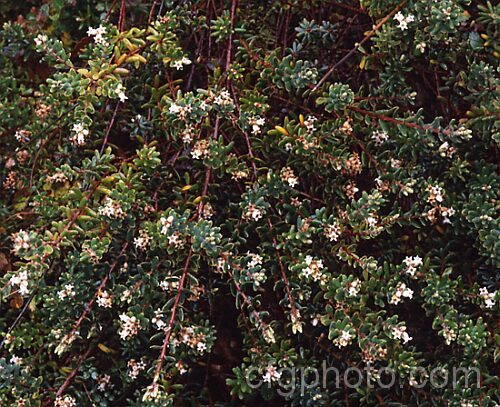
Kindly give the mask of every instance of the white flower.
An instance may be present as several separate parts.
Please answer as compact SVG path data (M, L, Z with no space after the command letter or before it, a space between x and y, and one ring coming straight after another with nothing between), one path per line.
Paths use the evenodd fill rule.
M305 323L300 320L301 317L300 312L298 309L292 309L291 315L292 329L292 333L296 334L297 333L302 333L303 331L303 324Z
M264 339L267 343L276 343L276 341L273 328L269 326L265 326L267 327L263 328L263 332L262 332Z
M251 260L247 263L247 267L249 268L253 268L257 266L258 265L262 265L263 258L260 255L248 252L247 251L247 256L251 257Z
M96 303L97 301L98 306L105 308L111 308L112 306L112 296L106 291L100 291L97 298Z
M39 34L34 40L36 46L40 46L46 43L48 39L47 35L41 34Z
M178 286L179 282L176 280L163 280L159 285L162 290L165 291L174 290L178 288Z
M397 287L390 300L389 299L389 303L393 304L397 304L402 301L403 297L409 298L411 299L413 295L413 290L407 287L405 283L400 283Z
M207 202L203 205L202 216L205 219L211 219L214 214L213 206L208 202Z
M188 124L185 129L182 131L181 136L183 143L188 144L192 142L194 137L196 133L196 127L192 124Z
M231 107L233 105L233 101L229 92L225 89L223 89L214 99L214 104L218 106L223 108L227 107Z
M139 322L135 316L130 317L124 313L119 316L121 327L119 334L122 340L130 339L137 334L140 327Z
M29 235L30 234L22 229L15 233L11 234L11 239L13 243L13 247L11 251L16 255L18 255L21 250L25 251L30 249L31 245L31 244Z
M426 43L422 41L423 42L421 42L416 45L416 49L421 53L424 53L426 47Z
M186 57L183 57L179 60L174 61L172 65L175 69L179 70L183 69L184 65L188 65L191 64L191 60L190 59Z
M357 278L348 284L347 288L347 292L349 297L354 297L358 295L359 293L361 282L358 278Z
M398 340L402 339L405 344L413 339L414 338L410 337L406 331L407 327L403 325L403 326L400 327L396 326L392 327L391 333L392 333L393 338Z
M58 183L64 183L69 180L68 179L66 175L62 172L57 172L52 175L48 177L47 178L48 181L53 184Z
M76 338L77 335L79 335L79 331L74 331L76 332L71 332L65 335L60 342L59 342L54 351L56 354L60 356L68 350Z
M448 345L452 344L450 343L457 338L457 332L454 330L450 328L445 324L443 326L443 335L445 339L446 344Z
M151 321L156 327L157 330L165 330L165 329L167 326L166 322L162 319L163 315L161 309L157 309L156 311L155 309L155 316Z
M104 375L99 377L98 380L98 390L103 391L105 391L108 387L110 390L113 386L113 384L109 381L111 380L111 376L107 374Z
M125 215L124 211L121 207L120 203L106 196L105 205L99 208L98 211L99 214L105 216L112 218L120 219L124 219Z
M493 308L496 302L495 300L496 292L490 293L486 287L482 287L479 291L479 296L484 300L486 308L490 309Z
M324 267L322 260L314 259L312 256L308 255L305 258L306 267L301 270L301 275L307 278L312 277L314 281L320 280L323 275L323 271Z
M304 122L304 126L305 125L308 132L309 133L311 133L315 131L316 129L314 125L314 124L318 119L315 117L311 115L309 115Z
M415 18L412 14L410 14L406 17L399 11L394 17L394 19L398 21L399 25L397 26L403 31L408 29L408 23L412 22L416 19Z
M396 169L401 167L402 161L398 159L392 158L390 159L391 167L395 169Z
M206 344L203 342L198 342L197 345L197 350L199 353L203 353L207 348Z
M72 407L76 406L76 400L72 397L68 395L65 395L61 397L57 397L54 403L54 406L57 407Z
M252 219L255 221L257 221L261 219L263 215L262 210L253 204L249 204L243 217L248 220Z
M252 116L248 118L248 124L253 127L252 128L252 134L256 135L261 133L261 128L265 123L265 118L263 118L259 116Z
M338 223L334 222L333 224L327 225L324 229L324 235L331 241L337 241L341 233L341 229Z
M375 145L379 146L385 143L389 138L388 134L384 131L380 130L376 130L378 131L374 131L371 135L371 138L375 141Z
M168 232L169 228L173 225L174 219L173 215L169 215L167 218L163 217L160 218L160 223L162 227L161 228L160 233L166 235Z
M169 113L174 114L178 114L181 110L182 109L181 106L177 105L176 103L172 103L169 108Z
M334 339L333 342L335 345L339 347L339 348L348 346L352 341L352 340L355 336L351 334L349 330L343 330L338 338Z
M177 369L179 370L179 374L183 375L184 374L188 371L185 366L182 362L183 361L178 361L176 364Z
M451 223L449 217L453 216L455 213L456 212L454 208L452 207L446 208L448 207L441 207L441 215L443 218L443 223Z
M403 261L403 262L406 266L406 268L405 273L413 277L415 274L419 266L423 265L422 259L420 256L410 257L412 256L407 256Z
M438 149L439 152L441 157L447 157L451 158L455 153L456 152L456 148L450 146L448 142L446 141L442 143Z
M206 158L210 156L210 146L209 141L205 139L201 139L196 142L191 152L191 156L195 159L199 159Z
M106 28L101 25L97 28L95 28L89 27L87 31L87 35L90 36L94 37L94 41L96 44L100 44L104 46L108 46L109 44L107 40L105 38L106 32Z
M144 401L152 401L156 400L159 396L159 388L158 384L155 383L150 385L146 388L146 391L142 399Z
M70 140L73 144L78 145L83 145L85 143L85 139L89 134L89 130L82 124L84 123L77 123L73 125L72 130L74 133Z
M366 222L369 228L375 228L375 225L376 227L378 221L376 217L372 216L368 216L366 220Z
M27 271L25 270L20 272L16 275L11 277L9 281L9 283L13 286L18 286L18 291L21 296L25 296L29 293L28 286L28 278Z
M21 143L25 143L29 141L32 133L28 130L20 129L22 130L17 130L14 135L17 141Z
M66 298L71 298L75 296L76 294L76 292L74 290L74 286L71 284L66 284L64 287L64 289L59 291L58 294L58 296L60 300L64 300Z
M183 247L184 246L184 242L181 238L180 232L176 231L174 233L169 236L168 237L168 244L171 245L175 246L177 248Z
M276 367L272 365L268 365L266 369L266 373L262 376L263 381L269 383L272 381L275 381L280 379L282 375L282 373L276 369Z
M125 94L123 85L120 83L119 82L115 90L115 93L118 97L122 103L129 98Z
M139 236L134 238L134 244L137 249L144 250L148 247L151 240L151 238L149 235L146 230L142 229L139 232Z
M21 365L23 361L23 359L22 358L15 355L12 355L11 359L10 360L10 364L15 365Z
M123 302L130 302L130 300L132 296L132 292L128 289L127 289L121 294L120 299L120 301Z
M290 167L284 167L281 171L281 179L283 182L287 182L289 186L293 188L294 187L299 183L299 180L295 175L293 171Z
M427 188L427 192L429 193L427 200L430 204L434 205L434 204L443 202L444 198L444 190L442 187L429 185Z
M146 366L145 362L141 360L139 361L134 360L136 359L132 359L127 362L128 369L129 367L128 375L132 380L136 379L140 372L144 370Z
M463 126L460 126L454 133L455 135L462 138L466 140L470 140L472 137L472 130L468 129Z

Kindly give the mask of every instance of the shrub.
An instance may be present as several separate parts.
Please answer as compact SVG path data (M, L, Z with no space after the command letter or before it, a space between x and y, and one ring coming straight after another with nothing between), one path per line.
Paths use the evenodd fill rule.
M0 138L1 223L0 248L0 404L21 406L124 405L343 405L496 406L499 381L494 368L499 359L498 300L500 254L498 213L499 99L499 5L467 0L370 0L340 2L300 1L156 1L53 0L38 6L5 2L0 7L6 21L0 31ZM340 380L314 380L324 367L341 371ZM357 369L369 372L359 382L344 373ZM388 371L395 373L393 385L380 382Z

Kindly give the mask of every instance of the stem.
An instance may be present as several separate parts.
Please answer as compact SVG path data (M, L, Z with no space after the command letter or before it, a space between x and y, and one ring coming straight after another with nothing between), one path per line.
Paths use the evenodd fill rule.
M183 270L178 289L173 305L170 317L169 324L166 330L166 334L163 343L160 355L157 361L153 382L154 387L157 383L160 376L164 358L165 358L168 345L176 315L177 309L180 299L184 285L186 277L192 254L192 248L190 248Z

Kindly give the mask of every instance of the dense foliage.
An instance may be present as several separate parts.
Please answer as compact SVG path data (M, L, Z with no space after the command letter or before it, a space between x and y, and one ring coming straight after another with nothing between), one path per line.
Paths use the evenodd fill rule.
M161 1L50 0L18 2L1 0L0 59L0 333L0 406L290 405L497 406L499 382L495 365L500 357L500 334L498 330L500 245L498 164L500 137L499 103L500 7L492 2L468 0L333 0L165 0ZM371 374L352 387L349 376L312 385L315 370L324 366L340 369L367 369ZM384 368L396 373L395 385L382 386L377 376ZM440 387L428 379L443 379L458 369L458 375Z

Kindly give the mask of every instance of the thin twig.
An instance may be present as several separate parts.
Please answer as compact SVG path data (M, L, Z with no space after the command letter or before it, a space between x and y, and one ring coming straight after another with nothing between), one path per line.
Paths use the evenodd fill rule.
M271 234L272 241L277 255L280 271L285 287L286 293L290 304L292 315L295 319L297 316L297 311L294 300L291 293L289 281L286 275L284 268L279 250L277 241L274 235L274 227L269 217L267 221Z
M100 152L101 156L107 144L109 135L112 127L114 123L117 113L119 105L120 105L120 101L118 101L115 107L113 115L111 120L108 125L106 130L105 135L102 146Z
M72 380L77 374L79 369L83 363L87 358L93 348L91 345L84 354L80 356L77 365L73 370L68 376L64 382L59 388L56 394L56 398L61 396L66 389L70 384Z
M183 270L181 278L179 282L178 290L173 304L168 327L167 328L160 355L158 359L153 380L153 387L157 384L160 376L164 358L165 358L167 349L172 331L176 315L177 309L184 286L192 254L192 248L190 248Z
M314 93L329 77L338 67L346 61L356 52L358 48L370 39L389 19L399 11L406 2L406 0L397 6L372 29L359 43L356 43L354 47L342 58L330 68L312 90Z
M153 13L156 6L158 0L154 0L154 1L150 10L150 12L148 18L148 26L150 25Z

